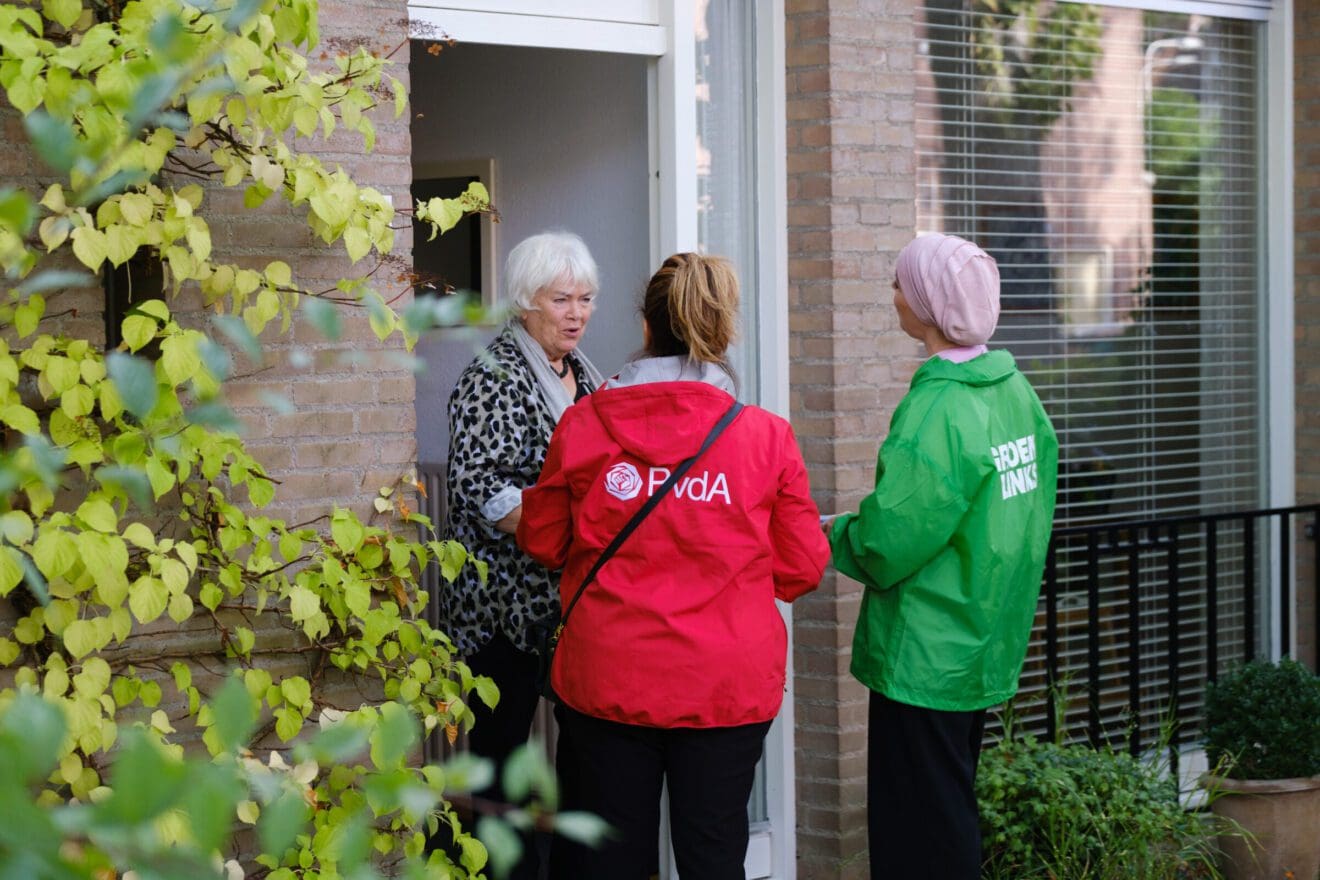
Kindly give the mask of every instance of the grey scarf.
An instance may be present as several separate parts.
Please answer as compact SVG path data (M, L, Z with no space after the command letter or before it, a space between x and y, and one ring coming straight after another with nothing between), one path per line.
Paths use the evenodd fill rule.
M507 322L513 338L521 354L530 367L538 388L555 422L559 421L563 413L574 401L573 397L565 387L559 375L550 367L549 360L543 348L527 331L519 318L515 316ZM591 389L599 388L603 381L603 376L579 349L570 354L580 366L582 375Z

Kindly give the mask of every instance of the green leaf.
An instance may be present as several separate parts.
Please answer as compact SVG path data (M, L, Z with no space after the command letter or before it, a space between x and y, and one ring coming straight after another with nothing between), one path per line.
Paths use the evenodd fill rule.
M203 584L199 591L199 599L203 605L209 610L214 611L223 600L225 595L223 591L211 581Z
M280 691L286 701L293 707L301 710L305 708L310 701L311 697L310 684L302 676L293 676L280 681Z
M534 790L540 795L540 801L547 810L554 811L558 806L558 784L553 769L545 758L543 749L538 743L528 742L516 748L506 761L502 771L502 780L505 796L511 803L523 803Z
M32 295L27 302L21 304L14 309L14 325L19 334L20 338L28 336L36 330L44 314L44 298L38 295Z
M73 230L72 235L74 255L89 269L93 271L98 271L108 256L108 245L104 233L94 228L87 226L82 226Z
M106 356L107 372L125 409L140 420L145 419L155 407L159 399L159 391L153 367L145 360L119 352L111 352ZM153 337L155 324L151 319L141 318L141 320L151 324ZM136 319L131 317L124 322L126 334L129 322Z
M119 200L119 206L122 217L129 224L140 227L146 225L154 215L155 207L151 197L141 193L124 193Z
M163 582L154 577L143 575L129 589L129 608L140 623L148 623L155 620L165 612L169 598L169 593Z
M522 856L523 846L520 836L507 822L492 816L483 816L477 821L476 834L484 842L488 852L493 874L497 877L507 877L512 868L518 863ZM466 848L463 855L467 856Z
M90 620L75 620L65 627L62 636L65 645L74 659L80 659L100 647L99 641L96 634L96 628Z
M272 678L268 671L258 668L254 668L243 671L243 680L248 693L255 698L262 698L272 685Z
M494 681L486 676L477 676L474 683L478 696L487 707L493 709L497 706L500 697L500 693L498 687Z
M195 609L191 597L185 593L175 593L170 596L167 607L167 613L171 620L181 624L191 618Z
M287 707L282 707L274 711L276 719L276 733L282 742L287 742L297 736L303 725L303 715L295 709Z
M0 407L0 422L13 429L26 435L35 436L41 433L40 422L35 412L19 403L12 403Z
M155 337L158 326L155 320L147 316L139 314L130 314L123 322L121 334L130 351L137 351L148 343Z
M301 622L320 612L321 608L319 599L314 592L302 585L296 585L289 592L290 613L294 621Z
M118 516L110 504L102 498L89 498L78 507L76 516L90 528L103 533L118 533Z
M73 387L79 381L80 373L77 363L66 357L56 355L52 355L47 360L42 372L55 394L61 394Z
M0 227L11 231L19 237L25 236L29 231L35 219L36 213L30 198L25 192L11 188L0 189Z
M344 585L344 601L348 611L353 615L360 618L365 616L371 607L370 588L367 582L355 579Z
M26 512L19 510L0 514L0 536L11 544L20 545L26 544L31 541L34 531L32 520Z
M277 260L268 264L265 271L266 278L269 283L277 287L289 287L292 283L292 274L290 266L286 262Z
M292 562L301 556L303 543L297 535L291 532L287 532L279 538L279 550L282 557L286 562Z
M176 661L171 667L171 673L174 679L176 690L182 692L187 690L192 685L192 676L191 669L184 663L180 661Z
M232 343L238 346L251 361L258 363L262 361L262 353L260 344L255 336L243 321L231 315L224 315L213 318L213 322L219 331Z
M53 117L44 110L35 110L36 105L40 100L40 94L34 93L24 102L15 93L15 89L11 87L9 94L12 103L24 114L24 123L33 146L32 153L40 158L50 167L62 176L67 175L78 158L79 139L73 128L67 121Z
M480 871L488 861L488 853L483 843L475 837L463 837L460 842L462 852L461 862L473 872Z
M151 499L149 482L142 470L137 467L112 465L98 468L95 473L96 478L105 488L117 490L125 495L141 508L148 510L151 506Z
M121 744L111 775L113 794L98 807L104 815L121 823L134 824L145 822L153 819L172 806L185 789L187 780L183 765L178 761L170 758L143 733L136 730L129 730Z
M44 528L32 548L32 554L35 562L47 578L57 578L65 574L78 560L77 544L72 535L60 529Z
M246 787L230 765L197 762L189 765L189 783L183 797L182 812L187 816L189 837L198 852L220 851L229 838L237 803L247 794Z
M600 846L611 833L611 829L607 822L593 814L585 812L568 811L557 814L554 818L554 825L556 833L568 839L594 847Z
M59 290L67 288L86 287L95 283L94 277L85 272L69 270L59 270L51 269L37 272L25 279L17 289L20 294L25 295L35 294L52 290ZM20 328L20 336L25 336L30 330L25 332Z
M118 605L127 593L128 587L125 571L128 564L127 549L122 539L117 535L102 534L94 531L83 531L74 536L83 565L87 570L96 574L97 590L103 602L112 606Z
M59 707L32 693L20 693L0 717L0 751L5 757L7 777L20 782L33 780L47 775L56 764L65 738L66 725L64 716Z
M351 226L345 230L343 237L347 253L351 261L356 263L368 254L371 249L371 239L366 230L355 226Z
M224 22L224 29L232 33L237 33L261 10L264 0L236 0Z
M176 335L165 339L161 344L161 358L160 363L166 377L173 385L178 386L193 378L201 367L201 360L197 348L197 342L194 337L186 335Z
M231 676L220 689L211 703L215 720L214 727L223 751L229 752L243 745L254 728L257 721L257 708L252 696L236 676Z
M384 341L395 329L397 325L397 317L378 294L373 291L366 298L368 310L368 322L378 339Z
M272 501L275 495L274 483L270 480L253 476L249 479L247 485L249 499L253 506L259 508L264 507Z
M123 538L130 543L142 549L155 549L156 545L155 536L147 526L140 522L132 522L123 531Z
M159 457L152 456L145 462L145 470L153 492L154 498L158 500L175 485L175 475Z
M332 536L343 552L350 554L356 552L361 546L365 536L365 529L352 513L341 509L334 512L331 526Z
M262 851L266 853L282 853L292 845L298 834L306 824L311 812L300 791L287 789L274 802L269 804L262 810L258 825L258 831L262 845Z
M217 401L210 401L190 408L186 411L185 416L189 422L200 427L211 429L216 432L231 433L238 433L242 426L233 412L229 407Z
M6 596L23 580L24 572L19 552L15 549L7 546L0 545L0 596Z
M371 737L371 760L378 769L389 769L398 765L405 759L407 753L417 740L418 734L416 721L406 708L398 703L391 702L383 704L380 708L380 719Z
M341 336L342 331L339 313L337 307L327 300L316 297L310 297L305 300L303 309L315 328L329 341L337 341Z

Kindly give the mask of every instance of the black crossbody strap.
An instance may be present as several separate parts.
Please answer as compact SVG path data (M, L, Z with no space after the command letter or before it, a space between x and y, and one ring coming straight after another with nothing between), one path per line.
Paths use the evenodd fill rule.
M563 628L583 592L601 568L660 502L669 491L707 450L743 408L743 404L736 401L713 427L696 453L679 464L660 487L630 519L612 541L602 552L578 588L561 618L559 629Z

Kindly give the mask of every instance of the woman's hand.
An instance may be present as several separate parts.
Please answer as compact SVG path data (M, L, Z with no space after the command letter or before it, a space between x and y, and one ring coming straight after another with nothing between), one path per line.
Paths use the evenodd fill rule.
M834 519L838 516L836 515L820 515L820 525L823 532L827 539L831 536L831 532Z
M521 517L522 505L520 504L495 523L495 528L500 531L509 534L515 534Z

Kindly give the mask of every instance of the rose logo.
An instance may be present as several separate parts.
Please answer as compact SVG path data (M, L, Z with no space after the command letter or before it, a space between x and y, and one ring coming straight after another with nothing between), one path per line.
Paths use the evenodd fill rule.
M625 462L613 465L605 474L605 486L608 493L621 500L626 501L637 497L641 490L642 482L639 472L634 465Z

